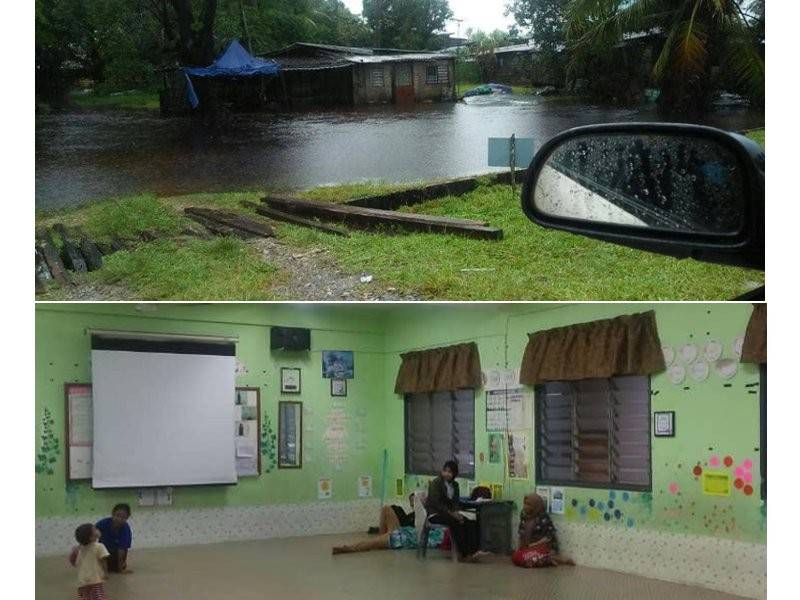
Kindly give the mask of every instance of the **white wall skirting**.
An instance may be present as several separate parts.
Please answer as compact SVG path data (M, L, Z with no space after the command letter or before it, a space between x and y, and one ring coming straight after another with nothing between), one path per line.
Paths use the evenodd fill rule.
M325 501L312 503L256 506L185 509L135 509L131 522L134 534L134 548L140 548L172 546L341 533L366 532L369 526L377 526L380 503L377 499L341 502ZM74 529L83 522L94 522L107 515L81 515L76 516L40 518L36 520L35 543L36 556L67 554L74 543Z
M767 567L766 544L749 543L712 537L669 533L645 529L612 527L579 523L559 522L557 526L562 553L572 558L580 565L617 571L684 584L699 586L737 595L755 598L766 598Z
M700 586L742 596L766 599L766 544L747 543L712 537L676 534L639 528L623 528L561 521L557 525L562 553L574 559L579 565L622 572L679 583ZM136 509L132 521L135 548L159 547L341 533L364 532L378 522L379 499L338 502L327 501L301 504L187 509ZM65 555L74 544L74 528L84 522L95 522L105 515L85 515L36 519L36 556Z

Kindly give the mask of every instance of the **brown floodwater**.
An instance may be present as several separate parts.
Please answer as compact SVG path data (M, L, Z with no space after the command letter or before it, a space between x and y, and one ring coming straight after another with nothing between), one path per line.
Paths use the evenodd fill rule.
M36 209L48 211L102 199L148 192L159 195L286 188L299 188L360 181L409 182L464 176L494 170L487 167L487 137L533 137L537 148L555 134L574 126L608 122L661 120L653 108L615 108L543 100L533 97L509 96L472 98L467 103L418 105L407 109L392 106L286 115L252 114L227 115L212 127L190 118L162 118L150 111L96 111L56 113L36 117ZM745 110L728 110L714 113L697 122L737 130L763 126L764 114Z

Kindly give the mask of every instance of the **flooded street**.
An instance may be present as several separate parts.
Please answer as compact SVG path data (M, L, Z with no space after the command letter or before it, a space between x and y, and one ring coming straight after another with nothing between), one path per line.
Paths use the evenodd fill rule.
M150 192L160 195L281 188L306 188L320 185L362 181L409 182L464 176L487 171L487 137L533 137L537 148L558 132L576 126L603 122L660 120L653 109L617 109L541 100L533 97L476 97L467 103L420 105L407 109L390 106L345 111L292 115L245 114L228 116L221 125L211 128L187 118L162 119L154 112L80 112L45 115L36 117L36 209L47 211L111 197ZM763 115L738 111L713 114L702 122L733 130L763 126Z

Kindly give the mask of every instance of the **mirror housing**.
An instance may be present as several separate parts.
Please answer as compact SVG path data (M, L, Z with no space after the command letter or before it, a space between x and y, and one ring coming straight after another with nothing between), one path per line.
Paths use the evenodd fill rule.
M522 194L522 207L529 219L541 226L577 234L634 248L677 257L764 270L765 254L764 170L765 153L759 144L743 136L707 126L667 123L618 123L579 127L565 131L548 141L537 153L527 171ZM692 157L702 171L713 166L714 183L719 191L729 173L737 177L729 199L713 193L713 186L707 186L698 193L677 194L681 211L690 209L706 216L719 213L718 208L729 206L727 222L697 227L675 219L666 209L662 210L652 195L644 201L619 184L617 189L589 174L580 172L581 166L562 167L558 157L580 148L578 163L589 154L586 150L595 144L603 148L591 150L600 158L607 160L614 150L607 141L617 139L634 142L638 151L646 147L647 158L652 158L651 149L664 155L672 151L668 142L695 143L707 153L718 152L729 164L718 161L703 163ZM654 159L634 165L625 163L628 175L640 177L645 166L659 161ZM660 191L661 199L671 205L674 175L670 173L668 192ZM664 178L664 172L670 170L669 163L654 176ZM708 199L722 204L709 210ZM610 169L605 169L601 178L611 179ZM647 223L632 215L646 215ZM684 168L680 173L684 180L688 175ZM597 164L591 164L593 171L598 172ZM653 182L653 173L646 175Z

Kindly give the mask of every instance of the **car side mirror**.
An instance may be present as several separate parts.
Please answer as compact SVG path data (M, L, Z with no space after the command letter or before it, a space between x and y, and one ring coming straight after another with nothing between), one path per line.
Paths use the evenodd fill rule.
M679 257L690 257L704 261L764 269L764 150L756 143L743 136L704 126L656 123L620 123L575 128L562 133L547 142L535 156L528 170L522 198L523 210L530 219L540 225L636 248Z

